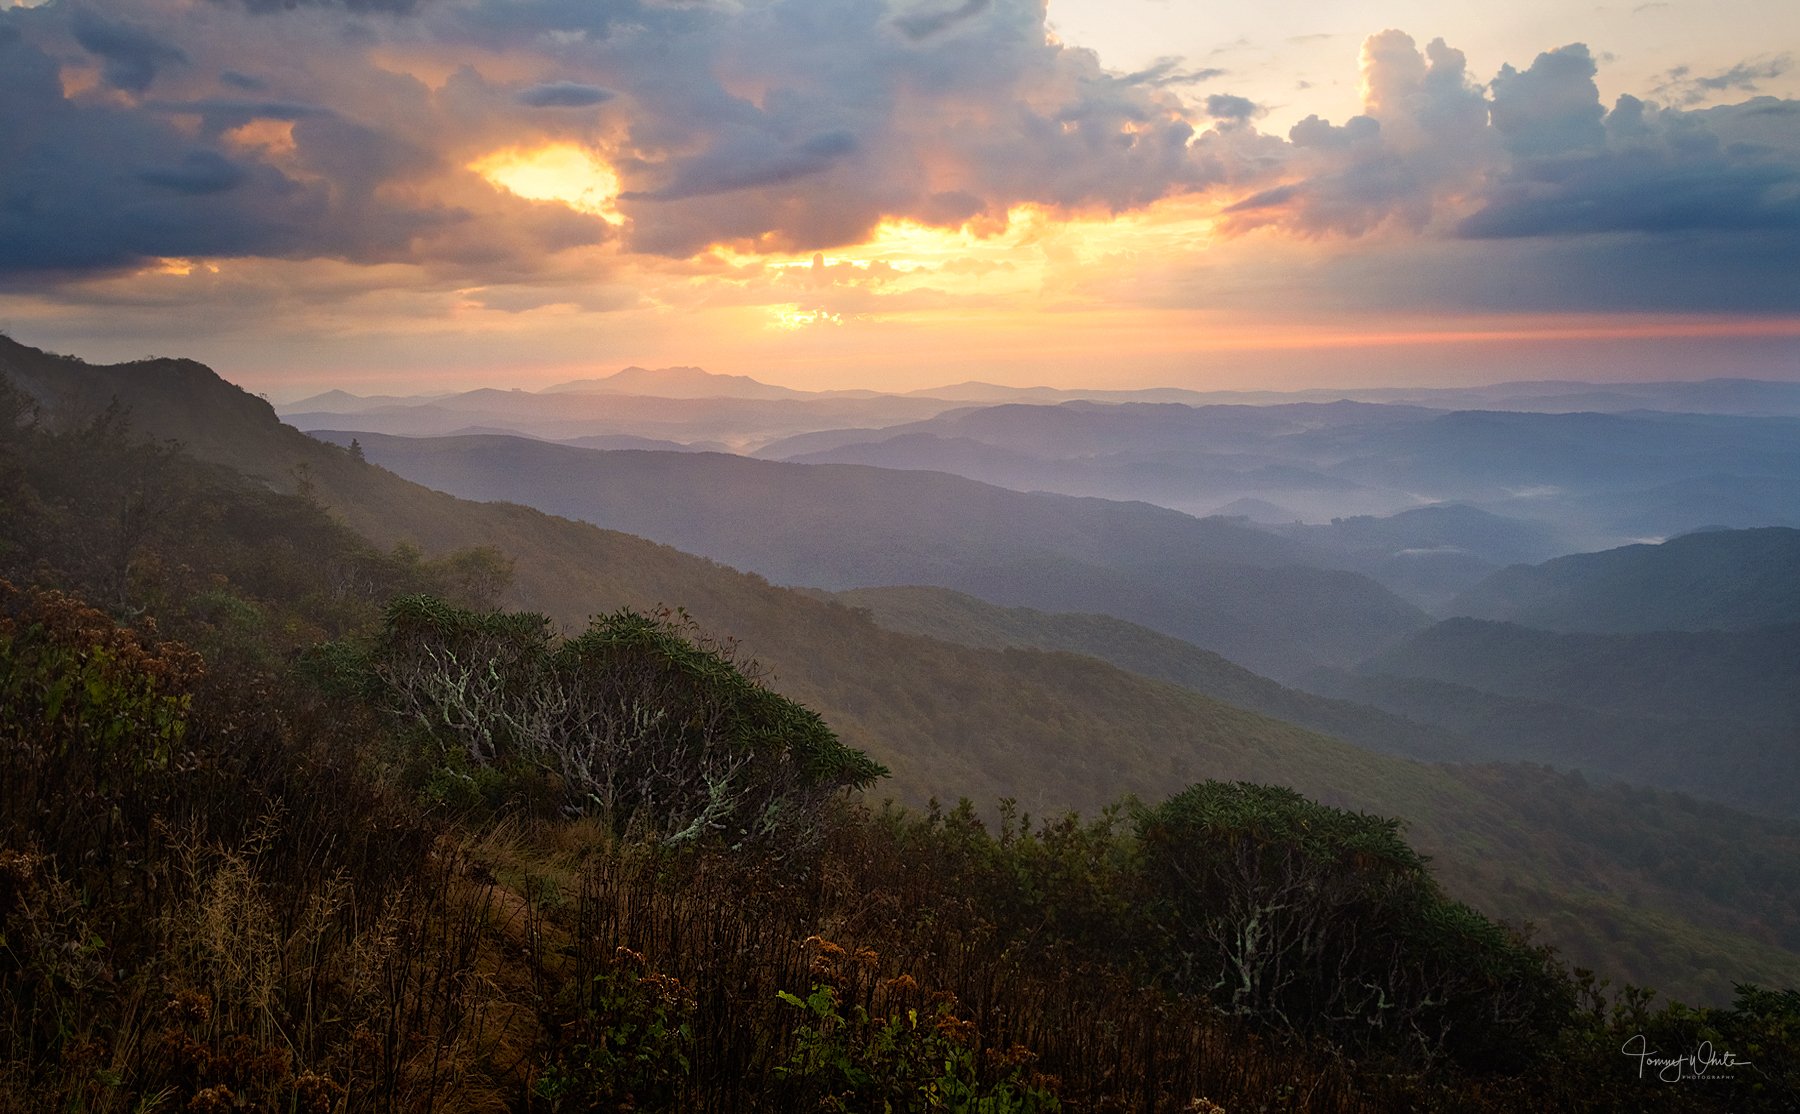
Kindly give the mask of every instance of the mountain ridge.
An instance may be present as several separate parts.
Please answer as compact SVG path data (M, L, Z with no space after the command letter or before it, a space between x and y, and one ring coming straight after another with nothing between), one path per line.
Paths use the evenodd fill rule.
M1355 808L1408 817L1416 844L1432 857L1451 891L1514 920L1555 915L1545 931L1577 961L1624 978L1651 979L1690 997L1728 999L1733 978L1788 984L1800 977L1800 955L1768 939L1760 901L1709 898L1684 874L1657 873L1638 863L1630 849L1646 838L1735 861L1749 842L1800 839L1800 830L1733 813L1671 810L1666 795L1607 793L1526 767L1451 769L1380 756L1077 656L1020 650L982 652L882 630L857 614L664 546L510 504L470 503L420 487L282 424L267 404L197 365L154 362L100 368L0 344L0 372L71 404L59 417L80 427L116 397L146 435L182 440L196 456L233 467L282 492L302 492L379 545L415 544L431 555L477 544L494 546L517 559L509 600L576 629L599 609L679 603L708 630L742 636L746 652L762 659L782 692L824 713L846 743L868 751L895 770L886 790L917 804L929 795L965 793L987 802L1008 795L1042 816L1070 807L1095 810L1126 790L1154 800L1197 776L1245 777L1281 783ZM1566 831L1570 815L1620 826L1625 850ZM1591 917L1602 913L1633 942L1629 954L1593 930ZM1548 795L1574 804L1545 813L1534 804Z
M1695 531L1657 544L1636 544L1595 553L1567 555L1536 565L1516 565L1499 571L1458 597L1451 606L1453 613L1567 632L1629 633L1659 630L1744 629L1800 620L1800 529L1785 527Z
M506 438L404 439L365 435L359 439L368 458L437 489L470 498L518 502L662 541L792 585L832 589L913 583L937 584L1001 603L1061 611L1107 611L1205 646L1262 672L1296 672L1316 661L1346 662L1375 645L1426 625L1424 613L1306 544L1224 521L1199 519L1156 505L1009 490L944 473L762 461L727 455L600 452ZM349 433L319 434L345 444Z

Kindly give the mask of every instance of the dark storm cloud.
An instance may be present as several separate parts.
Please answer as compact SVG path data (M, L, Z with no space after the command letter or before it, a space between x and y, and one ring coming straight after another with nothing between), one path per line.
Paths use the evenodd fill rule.
M0 282L13 287L129 269L160 257L338 258L358 262L423 262L469 250L453 240L470 213L439 201L396 199L384 188L435 164L435 156L381 131L349 121L318 105L282 100L195 99L126 103L112 97L65 97L57 58L31 41L72 40L92 25L53 7L0 13L0 150L8 153L0 177ZM228 147L220 133L258 119L291 126L293 159L306 172L298 177L271 163L264 147ZM567 227L529 231L573 242L578 237ZM115 36L107 49L129 40Z
M857 152L856 138L845 131L833 131L814 136L788 149L769 149L758 146L716 151L711 159L686 161L682 174L666 186L647 192L632 191L621 195L623 200L673 201L780 185L826 171L836 162Z
M141 93L154 81L160 67L185 63L188 57L181 49L134 25L106 18L86 8L74 10L71 27L76 42L89 52L103 58L103 78L115 88Z
M1346 309L1380 313L1398 307L1430 313L1700 313L1777 315L1800 313L1800 282L1792 263L1800 254L1800 230L1744 232L1620 233L1574 237L1542 237L1481 241L1453 240L1337 257L1318 267L1314 276Z
M1563 122L1545 126L1548 140L1528 146L1535 157L1518 158L1492 176L1481 208L1458 226L1462 235L1478 238L1578 235L1619 232L1658 234L1800 229L1800 137L1783 108L1796 103L1764 100L1697 111L1659 109L1630 96L1620 98L1610 113L1581 112L1584 123L1576 133Z
M149 101L144 104L146 111L172 116L198 117L201 122L201 134L210 141L217 142L224 133L258 120L267 120L291 123L307 119L331 115L330 110L317 105L277 101L259 101L210 98L192 101Z
M1459 234L1476 239L1530 236L1565 236L1624 231L1659 233L1800 228L1800 166L1775 160L1737 161L1717 152L1709 155L1682 154L1665 148L1647 147L1634 150L1604 152L1576 160L1532 164L1514 169L1489 190L1486 206L1460 223Z
M531 86L520 92L518 99L525 106L540 108L575 108L596 106L614 98L615 94L608 90L597 86L570 81L556 81Z
M247 174L243 168L214 151L194 150L186 153L178 164L139 170L137 177L148 184L187 195L200 195L220 193L237 187L245 181Z

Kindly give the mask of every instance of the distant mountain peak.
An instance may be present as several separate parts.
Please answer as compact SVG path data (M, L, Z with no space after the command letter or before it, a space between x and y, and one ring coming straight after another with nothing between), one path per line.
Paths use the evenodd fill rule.
M633 365L607 376L569 381L544 388L540 393L620 394L675 398L711 398L785 399L806 397L809 393L764 383L744 375L712 373L698 367L680 366L651 369Z

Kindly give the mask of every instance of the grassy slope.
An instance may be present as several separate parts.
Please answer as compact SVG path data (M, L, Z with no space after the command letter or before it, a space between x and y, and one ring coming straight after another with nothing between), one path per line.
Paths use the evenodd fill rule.
M1527 818L1512 787L1500 793L1447 770L1379 755L1076 655L1019 650L983 651L882 629L864 615L643 540L508 504L474 504L421 488L279 424L270 408L194 365L170 361L96 369L0 345L0 366L69 413L98 409L115 393L132 408L140 427L288 490L303 483L353 527L384 544L412 540L430 552L474 544L494 544L518 559L513 600L574 627L592 613L626 605L681 604L708 628L740 636L767 666L780 690L819 709L850 744L866 748L895 771L887 792L914 803L928 796L1015 797L1031 811L1098 807L1129 791L1154 800L1201 777L1244 778L1290 785L1320 800L1410 818L1414 841L1432 855L1451 890L1500 917L1522 917L1534 909L1605 908L1643 961L1636 963L1584 928L1589 918L1552 926L1551 941L1606 973L1648 980L1684 996L1717 999L1735 978L1800 983L1800 956L1769 942L1756 901L1707 897L1681 876L1637 867L1629 852L1584 843L1558 831L1556 817ZM1800 830L1739 817L1765 852L1779 861L1800 861ZM1650 797L1637 802L1632 822L1654 833L1663 803Z

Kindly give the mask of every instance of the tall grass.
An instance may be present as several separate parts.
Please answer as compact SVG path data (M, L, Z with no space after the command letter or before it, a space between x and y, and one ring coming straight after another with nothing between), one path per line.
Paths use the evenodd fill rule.
M1353 1058L1320 1039L1274 1033L1160 986L1115 879L1130 848L1115 816L1032 825L1011 813L991 832L968 809L912 815L844 801L823 811L802 855L733 851L714 842L672 850L625 840L603 823L530 806L459 816L435 812L405 788L390 721L297 680L206 662L146 624L127 628L66 595L0 591L0 1111L785 1111L882 1109L870 1096L903 1110L1200 1112L1713 1108L1705 1091L1644 1087L1588 1045L1572 1046L1569 1062L1527 1074L1472 1076L1397 1059Z

